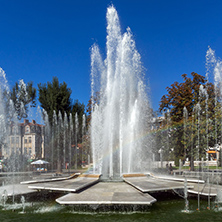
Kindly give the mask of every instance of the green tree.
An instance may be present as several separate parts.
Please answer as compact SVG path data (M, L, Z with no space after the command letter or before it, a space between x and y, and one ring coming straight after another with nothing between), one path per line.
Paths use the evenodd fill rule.
M30 107L36 107L36 90L33 86L33 82L28 82L27 85L25 84L23 80L18 81L20 82L16 82L9 94L9 99L12 100L14 105L15 111L19 120L20 120L23 118L27 118L28 114L28 108L30 104Z
M60 173L62 163L65 164L64 159L68 159L64 154L64 143L65 147L72 146L78 147L77 146L78 144L83 142L83 132L82 128L83 114L85 114L85 105L77 100L75 100L73 104L70 97L72 92L65 82L59 84L58 78L54 76L52 82L48 82L47 84L39 84L39 101L42 108L47 112L49 122L51 126L51 136L52 140L50 145L52 151L51 156L51 160L57 160L57 169ZM73 149L69 154L72 160L71 167L74 161L77 166L77 161L81 163L79 159L83 157L77 153L77 147L75 153ZM68 145L66 144L66 140L70 140ZM66 156L68 151L66 150ZM54 163L56 168L56 162ZM72 125L72 130L70 129ZM72 123L69 121L72 120ZM64 123L66 119L66 123Z
M68 88L66 82L60 83L57 77L53 77L53 78L52 82L47 82L47 84L38 84L39 96L39 101L41 105L42 108L47 112L49 119L50 124L52 124L53 118L53 111L55 111L58 117L59 110L64 118L64 116L65 111L68 115L71 111L72 107L71 94L72 92L70 88Z
M183 119L183 108L186 107L188 111L188 113L191 113L194 106L198 101L199 97L199 88L201 84L205 84L206 81L204 76L202 76L192 71L191 75L192 75L193 79L187 77L187 74L183 74L182 77L184 82L181 83L175 82L169 87L166 88L168 93L161 98L159 111L162 112L162 111L166 112L168 108L170 111L171 120L177 122Z
M83 120L83 116L85 113L85 106L82 102L81 104L78 100L75 100L71 110L73 122L74 126L76 124L75 121L75 117L77 112L78 122L78 129L77 136L78 134L77 138L77 142L80 143L82 142L82 130Z
M94 96L91 96L88 102L86 109L87 115L88 113L87 118L87 129L90 126L91 116L93 110L96 104L99 105L100 103L100 92L97 91Z
M182 83L175 82L169 87L167 89L168 94L161 97L159 112L165 112L168 108L170 113L171 123L171 139L170 143L172 147L173 146L176 159L180 159L185 160L186 157L192 158L195 155L200 157L205 154L206 146L207 122L208 124L208 129L213 128L212 121L215 126L216 117L217 113L215 107L215 94L214 85L206 81L205 77L198 74L194 72L191 73L192 78L187 77L187 73L182 75L183 81ZM184 107L186 107L187 113L186 125L184 128ZM215 134L213 139L211 136L208 141L210 145L215 138ZM195 150L198 146L199 154ZM198 103L199 110L197 112L197 105ZM202 93L201 94L200 85L202 89ZM219 96L217 99L219 100Z

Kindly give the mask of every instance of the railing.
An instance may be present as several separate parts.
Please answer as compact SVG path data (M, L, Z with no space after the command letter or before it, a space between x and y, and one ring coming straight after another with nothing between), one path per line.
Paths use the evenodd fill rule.
M183 176L186 176L188 178L194 178L202 180L204 180L206 183L209 177L209 182L211 183L218 184L216 183L221 184L222 184L222 172L220 171L216 171L216 170L214 171L183 171Z

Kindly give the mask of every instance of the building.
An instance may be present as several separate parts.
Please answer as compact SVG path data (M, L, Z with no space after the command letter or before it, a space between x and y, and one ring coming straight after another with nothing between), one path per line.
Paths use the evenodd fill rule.
M151 128L151 130L157 130L161 128L162 127L165 120L165 117L163 116L159 116L161 117L156 117L152 118L151 123L152 123Z
M2 155L5 159L6 158L10 157L15 152L17 156L21 154L25 156L29 159L44 158L44 125L37 124L33 119L31 123L29 120L25 119L23 123L17 123L19 124L11 123L11 124L8 135L7 141L7 145L3 147L2 151Z

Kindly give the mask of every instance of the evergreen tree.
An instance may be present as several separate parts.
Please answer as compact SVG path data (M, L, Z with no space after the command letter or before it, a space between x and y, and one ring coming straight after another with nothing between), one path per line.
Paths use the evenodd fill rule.
M55 111L58 117L59 110L64 118L64 116L65 111L68 115L71 111L72 107L72 102L70 97L72 92L70 88L68 88L66 82L60 83L57 77L53 77L53 78L52 82L48 82L47 84L38 84L39 96L39 101L41 105L42 108L47 112L49 119L50 124L52 124L53 116L53 111Z
M79 124L77 135L78 135L77 138L77 142L80 143L81 143L82 139L82 128L83 120L83 116L85 113L85 106L82 102L81 104L78 100L75 100L74 105L73 103L71 111L72 115L73 123L75 126L75 116L77 112L78 120L78 126Z
M9 94L8 103L10 99L11 100L12 100L14 105L15 111L19 120L20 120L23 118L27 118L28 114L28 107L30 104L30 107L36 107L36 90L33 86L33 83L28 81L27 86L22 79L18 82L16 82Z

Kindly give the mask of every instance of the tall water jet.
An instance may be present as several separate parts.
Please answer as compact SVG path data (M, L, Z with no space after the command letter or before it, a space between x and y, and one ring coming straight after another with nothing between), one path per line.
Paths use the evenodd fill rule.
M43 108L42 114L43 112L44 126L45 124L44 137L45 149L44 154L45 158L51 162L52 158L53 148L54 147L50 146L52 138L52 129L49 122L49 118L47 113Z
M58 136L57 140L58 138L57 147L57 171L60 172L62 171L62 166L61 161L62 163L61 156L62 156L61 147L63 147L62 133L63 131L63 123L61 111L59 111L58 116L58 127L57 125L58 131Z
M216 57L215 52L216 51L212 50L209 46L209 48L206 54L206 60L207 74L206 72L207 78L211 72L212 73L214 78L214 82L215 102L215 146L217 150L219 148L219 144L222 144L221 138L222 135L222 124L220 129L219 128L218 129L220 123L219 122L216 116L217 111L219 114L222 110L222 104L221 100L222 96L222 63L221 59ZM218 183L219 185L219 179L217 176L217 186L218 186L217 191L217 196L216 200L217 206L219 200L222 195L221 194L222 192L218 185ZM220 141L217 140L219 129L221 132ZM221 146L220 148L220 161L222 161L222 157L221 150ZM219 100L220 109L219 111L217 104ZM220 163L218 160L217 164L217 169L218 171L218 162L219 164L221 164L222 166L222 162ZM217 158L218 159L218 155Z
M85 150L83 145L84 141L84 138L86 130L86 118L85 114L83 114L82 119L82 136L81 134L82 140L81 155L81 161L83 165L86 161L85 156Z
M183 110L183 114L184 128L184 155L186 161L187 146L188 142L187 128L188 118L188 112L186 107L184 106Z
M78 163L78 133L79 123L78 118L78 114L76 111L75 118L75 169L77 169L78 165L77 161Z
M55 149L53 149L54 147L56 148L56 143L57 131L57 116L55 110L53 112L53 119L52 130L52 151L51 155L52 167L52 172L55 168L54 160L54 156L56 153L55 151L57 150Z
M5 91L8 95L9 93L9 89L8 84L4 70L1 67L0 70L0 141L1 147L5 142L5 138L7 135L7 124L8 126L6 115L6 106L4 97L4 93ZM11 114L11 112L8 112L8 114Z
M72 154L72 143L73 129L73 124L72 113L70 113L69 118L70 122L69 127L69 167L68 165L69 172L70 174L70 170L72 166L72 158L71 160Z
M68 120L67 113L65 113L64 116L64 123L63 138L63 166L64 170L66 167L67 157L66 159L67 153L66 155L67 150L66 152L66 147L68 147L68 135L67 137L68 129Z
M141 172L147 170L148 163L151 159L150 150L150 139L148 133L150 129L150 106L147 94L147 89L144 83L143 69L141 63L141 59L135 45L130 28L122 35L121 32L118 15L116 9L111 5L107 10L107 29L106 58L103 62L98 46L94 44L91 49L91 92L92 104L91 127L91 144L93 155L94 173L102 173L104 179L120 179L123 173Z

